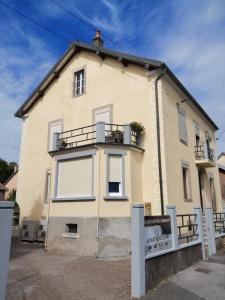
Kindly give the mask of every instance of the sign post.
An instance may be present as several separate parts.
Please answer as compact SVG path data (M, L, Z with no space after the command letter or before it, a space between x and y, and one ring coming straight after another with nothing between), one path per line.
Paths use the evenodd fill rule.
M14 202L12 201L0 201L0 300L5 300L6 298L6 291L8 272L9 264L10 246L11 242L12 226L13 210L14 206Z

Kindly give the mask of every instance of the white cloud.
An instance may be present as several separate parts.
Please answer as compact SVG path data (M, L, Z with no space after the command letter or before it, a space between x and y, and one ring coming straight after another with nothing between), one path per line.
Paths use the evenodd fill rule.
M53 56L46 48L42 41L38 38L30 34L23 29L19 23L15 21L6 27L0 29L1 38L0 55L0 108L0 124L1 128L0 133L0 158L10 161L19 161L20 132L21 120L13 116L15 112L25 99L32 89L38 82L43 75L49 68L53 61ZM7 30L7 35L3 32Z

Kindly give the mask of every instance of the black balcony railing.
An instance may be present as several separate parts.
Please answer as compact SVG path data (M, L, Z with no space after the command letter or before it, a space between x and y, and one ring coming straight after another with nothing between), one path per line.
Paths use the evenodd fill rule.
M210 148L204 145L198 145L194 147L195 149L195 156L196 160L208 160L212 162L214 162L214 151Z
M194 240L198 239L197 229L198 225L196 222L196 214L179 214L181 215L177 215L177 220L178 238L179 242L182 243L186 240L187 243Z
M140 147L141 143L140 135L135 131L131 130L130 125L111 124L102 122L91 125L70 130L55 134L55 150L69 149L85 145L96 143L121 144L131 145Z

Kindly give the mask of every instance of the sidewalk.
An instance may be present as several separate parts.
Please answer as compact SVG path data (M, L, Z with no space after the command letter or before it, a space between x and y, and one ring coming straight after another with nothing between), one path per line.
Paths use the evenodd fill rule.
M157 288L153 290L147 295L142 298L142 300L162 300L166 299L175 300L202 300L206 299L213 300L225 300L225 254L220 256L219 255L213 256L207 261L202 261L185 270L180 272L173 276L169 277L167 281L162 283Z

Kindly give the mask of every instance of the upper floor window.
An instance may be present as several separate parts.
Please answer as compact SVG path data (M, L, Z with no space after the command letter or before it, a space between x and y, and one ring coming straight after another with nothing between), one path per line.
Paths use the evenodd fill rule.
M190 172L189 165L185 163L182 163L182 177L183 183L184 199L186 201L191 201L192 197L191 186L190 176Z
M187 134L186 117L186 113L182 110L179 107L178 112L178 121L179 133L179 137L181 141L187 144L188 139L187 138Z
M80 96L80 95L84 94L85 90L85 70L83 69L80 70L74 73L74 96Z
M123 180L122 171L123 173L122 167L123 169L122 160L123 159L122 155L111 155L111 153L108 157L108 195L111 196L122 196L122 185L124 184Z

